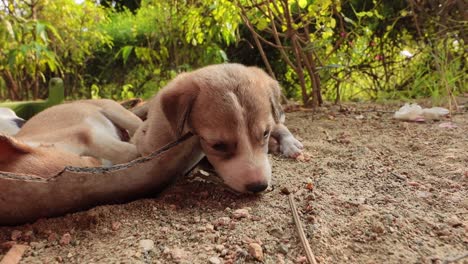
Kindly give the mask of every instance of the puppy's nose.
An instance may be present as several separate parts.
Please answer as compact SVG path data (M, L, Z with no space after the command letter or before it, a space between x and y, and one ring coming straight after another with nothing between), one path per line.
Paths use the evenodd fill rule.
M263 182L258 182L256 183L252 183L247 185L246 187L247 191L255 193L261 192L268 188L268 184Z

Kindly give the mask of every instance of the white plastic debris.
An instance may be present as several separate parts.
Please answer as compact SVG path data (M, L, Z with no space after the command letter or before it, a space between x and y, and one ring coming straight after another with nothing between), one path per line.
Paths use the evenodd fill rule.
M424 108L415 103L411 104L406 103L405 105L401 107L398 111L395 112L394 117L395 119L420 122L428 120L439 120L443 117L449 114L449 110L445 108L440 107Z

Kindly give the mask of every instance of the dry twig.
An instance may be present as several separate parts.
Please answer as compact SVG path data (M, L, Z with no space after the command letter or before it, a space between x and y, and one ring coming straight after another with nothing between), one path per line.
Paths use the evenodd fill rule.
M452 258L448 258L443 261L443 264L446 264L453 263L468 257L468 250L466 253L465 251L462 255Z
M306 257L307 257L309 263L313 264L317 264L316 260L309 243L304 232L297 210L294 200L293 194L289 193L288 197L295 224L297 228L301 242L306 253Z

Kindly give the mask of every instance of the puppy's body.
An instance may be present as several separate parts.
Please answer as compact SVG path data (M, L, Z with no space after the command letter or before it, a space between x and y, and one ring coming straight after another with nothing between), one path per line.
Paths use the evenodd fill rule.
M124 129L132 136L142 121L117 103L110 100L84 100L52 107L38 114L25 123L15 139L3 136L0 139L0 151L6 154L0 156L0 171L7 171L20 173L35 174L41 176L51 176L59 172L66 166L93 166L106 165L127 162L139 156L135 146L127 142L122 142L119 128Z
M198 155L197 161L205 155L228 186L240 192L258 192L267 188L271 179L271 167L267 156L270 133L278 142L284 155L293 156L297 155L301 152L302 144L295 139L283 124L284 118L279 102L280 96L280 89L278 83L267 75L264 71L254 67L247 67L237 64L221 64L206 67L192 72L179 75L163 89L148 103L148 110L147 119L138 130L132 140L136 145L141 154L146 155L172 141L188 131L192 132L199 138L195 147L194 155ZM183 164L189 170L194 164Z
M25 121L24 119L20 118L16 115L14 111L8 108L0 107L0 133L2 133L8 135L14 135L18 132Z

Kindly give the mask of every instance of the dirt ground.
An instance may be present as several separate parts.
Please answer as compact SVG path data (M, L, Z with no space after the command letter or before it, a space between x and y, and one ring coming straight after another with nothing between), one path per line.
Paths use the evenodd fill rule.
M439 125L448 121L413 123L392 120L392 114L371 111L375 109L398 110L398 105L347 104L341 110L336 106L325 107L316 112L298 111L287 114L287 124L291 130L304 144L310 159L300 161L271 156L274 188L260 195L238 195L215 182L195 176L180 181L155 198L138 200L126 204L101 206L89 210L51 219L43 219L29 225L10 227L0 227L0 260L12 243L27 244L31 247L23 257L21 263L262 263L305 263L305 252L301 246L287 198L280 190L286 186L293 193L307 237L318 263L443 263L468 253L468 113L452 116L457 128L443 128ZM468 263L468 257L455 263Z

